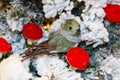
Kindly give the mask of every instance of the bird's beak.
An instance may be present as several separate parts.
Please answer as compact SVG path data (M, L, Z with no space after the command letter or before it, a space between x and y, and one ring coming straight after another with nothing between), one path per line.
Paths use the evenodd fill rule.
M80 33L80 29L75 30Z

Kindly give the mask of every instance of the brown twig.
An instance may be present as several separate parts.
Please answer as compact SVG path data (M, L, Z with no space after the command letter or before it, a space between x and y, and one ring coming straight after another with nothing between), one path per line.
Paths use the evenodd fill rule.
M23 59L21 60L23 61L29 58L34 58L40 55L46 54L49 55L54 55L64 53L66 52L60 52L50 53L50 51L54 51L56 48L56 46L54 45L48 45L48 41L46 41L37 45L34 45L28 49L24 52L19 55L22 56Z

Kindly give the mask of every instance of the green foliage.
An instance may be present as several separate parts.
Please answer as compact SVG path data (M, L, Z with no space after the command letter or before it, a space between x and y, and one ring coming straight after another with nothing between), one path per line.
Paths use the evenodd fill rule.
M11 13L10 17L16 20L20 20L18 19L22 17L23 18L27 17L27 14L25 13L26 12L21 9L17 9L19 10L13 10L15 11Z

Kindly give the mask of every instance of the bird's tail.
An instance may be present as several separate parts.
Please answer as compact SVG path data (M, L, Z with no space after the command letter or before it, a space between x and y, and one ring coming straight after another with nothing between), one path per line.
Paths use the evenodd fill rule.
M24 52L19 55L22 56L23 59L21 60L23 61L29 58L34 58L38 56L38 55L49 54L51 54L48 52L55 50L55 47L57 47L53 45L49 45L48 42L49 41L46 41L37 45L34 45L28 49Z

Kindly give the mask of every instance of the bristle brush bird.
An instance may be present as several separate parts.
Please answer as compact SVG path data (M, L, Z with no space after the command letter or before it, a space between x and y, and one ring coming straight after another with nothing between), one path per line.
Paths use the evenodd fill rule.
M34 45L27 50L23 53L22 52L22 56L24 53L24 56L22 57L27 58L32 57L42 54L47 54L58 53L67 52L68 50L76 45L78 45L78 44L80 41L80 26L78 22L74 19L67 19L62 27L58 31L51 33L47 41L44 42L37 45Z

